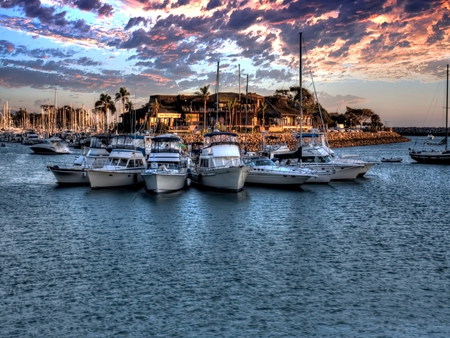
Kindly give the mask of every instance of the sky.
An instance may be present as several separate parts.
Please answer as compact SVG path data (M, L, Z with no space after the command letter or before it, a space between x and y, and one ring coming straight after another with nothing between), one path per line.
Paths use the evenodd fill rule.
M271 95L277 90L299 85L299 32L303 36L302 51L303 87L316 94L321 105L329 112L345 113L347 107L372 109L386 126L401 127L415 126L422 127L445 126L446 67L449 61L450 45L450 3L442 0L297 0L252 0L234 1L212 0L165 0L159 1L137 0L0 0L0 111L7 101L11 110L25 109L39 113L42 104L69 105L91 109L103 92L114 98L120 87L126 87L131 94L130 98L138 108L148 102L150 94L193 94L208 83L213 94L216 87L216 68L219 61L219 92L245 92L248 77L248 91L262 95Z

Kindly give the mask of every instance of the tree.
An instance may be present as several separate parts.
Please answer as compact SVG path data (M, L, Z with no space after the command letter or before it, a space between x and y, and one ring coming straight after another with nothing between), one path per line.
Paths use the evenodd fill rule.
M382 125L380 116L376 114L374 114L371 116L371 120L372 124L371 123L372 129L379 130L379 127Z
M100 96L99 100L95 103L95 108L100 110L103 112L105 121L108 119L106 119L107 115L109 109L113 114L116 110L116 108L114 103L110 95L102 93ZM105 122L103 126L105 130L106 124Z
M203 132L204 134L206 123L206 103L209 98L210 94L209 87L210 89L210 85L206 85L208 86L200 87L199 91L196 91L194 94L198 97L202 99L204 103L204 111L203 128Z
M268 106L266 102L265 101L265 100L261 102L260 105L261 108L263 113L262 118L262 126L265 130L265 110L266 110Z
M355 122L355 126L357 123L361 128L363 123L364 122L375 114L374 113L371 109L364 108L360 109L357 109L351 108L347 106L346 108L346 112L345 114L351 115L351 119Z
M151 110L150 112L152 116L157 117L158 113L158 112L160 105L157 99L155 99L155 101L150 104L150 108Z
M125 109L125 105L127 101L129 96L130 96L130 92L128 91L126 87L121 87L117 93L115 95L115 102L119 101L119 99L122 103L122 114L123 114ZM116 132L118 132L118 126L119 120L117 115L116 117L116 121L117 127Z

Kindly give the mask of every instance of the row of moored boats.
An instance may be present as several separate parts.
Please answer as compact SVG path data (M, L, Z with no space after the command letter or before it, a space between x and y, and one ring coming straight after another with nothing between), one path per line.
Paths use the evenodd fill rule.
M144 185L148 192L163 193L177 191L191 184L202 187L228 191L241 191L246 184L297 188L306 183L328 183L334 180L354 180L365 175L376 162L347 158L339 158L323 143L299 141L300 146L294 152L282 144L266 146L261 152L241 154L236 133L215 131L204 135L204 142L185 145L177 134L165 134L153 137L136 135L92 135L90 147L72 163L48 163L47 167L54 175L58 183L75 185L88 184L94 189ZM67 153L71 150L59 139L49 139L39 144L30 147L37 153Z

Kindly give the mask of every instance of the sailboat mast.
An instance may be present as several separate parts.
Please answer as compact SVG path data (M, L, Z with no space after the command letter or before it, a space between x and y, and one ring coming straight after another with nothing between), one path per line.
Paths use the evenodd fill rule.
M448 103L449 79L449 66L447 63L447 74L446 91L446 129L445 146L445 151L447 151L448 145Z
M215 117L216 122L215 122L217 125L218 121L219 103L219 64L220 60L218 60L217 63L216 81L216 119Z
M300 32L299 35L300 40L299 45L299 116L300 122L299 120L300 127L299 154L299 159L301 162L302 154L302 122L303 118L302 107L302 32Z

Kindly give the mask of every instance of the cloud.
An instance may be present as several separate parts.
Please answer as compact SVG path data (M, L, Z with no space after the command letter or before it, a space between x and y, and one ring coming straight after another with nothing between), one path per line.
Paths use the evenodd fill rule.
M0 55L6 55L13 52L15 48L14 44L13 44L8 41L4 40L0 40Z
M341 113L345 112L346 107L348 106L353 108L360 105L365 102L367 102L367 98L358 97L350 94L344 95L331 95L325 92L318 93L318 98L321 105L325 107L330 107L328 112L333 112L333 109L335 109Z
M133 17L135 18L130 18L127 24L124 29L127 30L131 29L133 27L138 25L142 23L143 25L147 25L148 24L148 20L147 20L143 17Z

